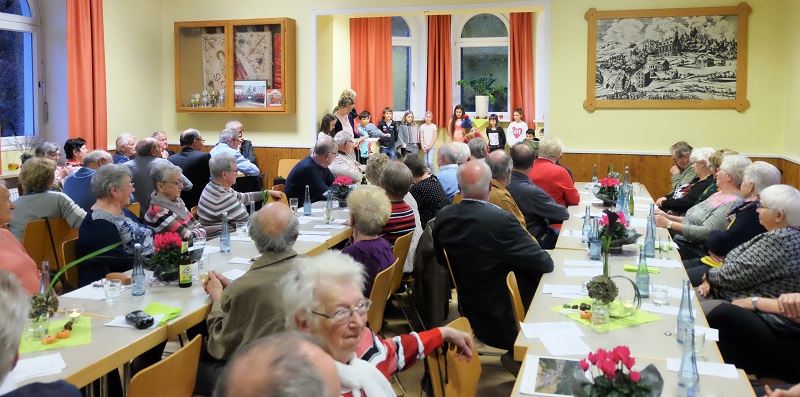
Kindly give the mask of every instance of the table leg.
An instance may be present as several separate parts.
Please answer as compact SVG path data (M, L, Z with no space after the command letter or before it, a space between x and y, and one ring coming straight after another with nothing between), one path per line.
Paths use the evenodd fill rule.
M100 388L99 386L100 397L108 397L108 382L107 375L103 375L99 380Z
M131 362L125 362L122 367L122 383L123 395L127 395L130 383L131 377Z

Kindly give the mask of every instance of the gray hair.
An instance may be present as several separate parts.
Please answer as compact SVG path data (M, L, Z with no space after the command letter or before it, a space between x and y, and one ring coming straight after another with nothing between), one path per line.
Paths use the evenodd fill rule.
M471 156L477 159L482 159L486 158L487 154L487 146L486 141L482 138L473 138L468 142L468 146L470 150Z
M385 166L391 162L391 160L386 153L374 153L369 156L367 162L365 173L365 175L369 183L375 185L379 185L380 183L381 175Z
M457 163L458 157L458 150L452 143L448 143L443 145L439 148L439 153L444 159L446 161L450 163Z
M780 184L765 188L760 194L760 199L763 206L774 212L783 211L784 215L789 226L795 228L800 227L800 192L792 186Z
M452 144L456 152L456 164L463 164L467 162L471 153L468 145L462 142L453 142Z
M351 132L342 130L343 131L338 132L334 137L334 143L335 141L338 145L342 146L348 142L353 141L354 137L352 133Z
M137 156L142 157L153 157L152 151L159 148L158 142L155 138L147 137L142 139L137 143L136 148L136 152Z
M688 156L692 153L693 147L684 141L679 141L671 146L671 154L677 154L679 157Z
M745 167L742 179L743 183L754 183L753 194L759 194L766 188L770 186L780 184L781 172L772 164L762 161L756 161Z
M219 135L219 142L226 143L231 140L234 139L238 139L238 135L239 135L238 131L234 130L235 129L226 128L221 131Z
M228 122L227 122L225 126L225 129L230 129L235 130L240 129L243 127L242 123L237 120L232 120ZM237 138L238 136L238 130L237 132Z
M482 198L489 191L491 184L491 171L486 162L474 161L459 166L457 173L457 180L461 193L464 198ZM463 177L462 172L466 166L472 166L472 163L480 167L482 172L479 180L474 183L468 183Z
M20 282L14 274L0 269L0 383L4 380L7 375L9 375L14 365L15 355L19 348L20 341L30 308L29 298L22 286Z
M60 149L59 145L52 142L45 141L38 144L35 148L35 157L41 157L58 152Z
M251 222L251 226L249 230L249 234L259 252L263 254L268 252L279 253L286 251L293 245L299 232L299 222L296 216L292 214L289 218L289 222L283 230L278 235L269 234L265 229L267 228L261 223L264 221L262 216L255 215L250 218ZM287 211L291 212L290 208L286 207Z
M539 146L539 157L548 158L546 159L556 160L562 155L564 148L563 142L559 138L550 136L541 140Z
M232 155L228 153L221 153L211 157L209 163L210 173L212 178L218 178L222 177L222 171L231 172L237 169L237 162L236 158Z
M315 145L313 153L318 156L324 156L336 152L336 145L332 138L328 136L323 136L318 139Z
M88 153L83 159L83 166L87 166L94 163L99 163L101 159L105 159L109 163L113 163L113 157L107 151L103 150L95 150Z
M724 157L720 167L720 169L732 176L732 183L738 188L740 187L743 180L744 169L753 162L750 159L743 155L729 155Z
M91 189L94 196L98 199L110 196L110 190L112 186L121 189L123 186L123 180L125 176L131 176L130 169L126 166L119 164L108 164L108 165L98 168L91 178Z
M689 159L693 162L698 161L703 161L707 167L711 165L710 161L710 157L715 153L714 149L710 147L703 147L699 148L692 149Z
M427 172L427 167L426 163L424 159L418 155L408 155L403 159L403 163L409 168L414 178L418 178L424 176Z
M511 157L514 169L522 170L526 170L532 167L536 157L534 150L526 142L519 142L510 148L510 157Z
M166 133L163 131L156 131L150 136L157 139L160 135L162 135L166 136Z
M486 162L490 169L492 178L499 180L506 180L510 179L512 167L512 159L504 150L497 150L486 156Z
M380 188L376 186L359 186L347 196L347 204L354 221L352 227L361 233L367 236L374 236L379 234L381 229L387 222L391 214L391 203L385 192Z
M168 162L159 162L153 166L150 172L150 177L154 187L160 182L167 182L167 178L172 175L176 173L182 176L182 169L179 167L167 161Z
M359 291L363 290L365 282L365 275L363 267L351 257L338 251L328 250L323 253L314 257L300 257L292 265L292 269L278 282L281 287L287 329L296 329L297 325L295 321L296 317L309 322L315 328L319 322L319 317L311 314L313 310L317 310L323 303L325 291L336 285L343 285L354 284Z
M132 138L135 138L129 133L124 133L120 135L119 135L116 140L115 142L116 148L118 151L122 148L120 147L127 145L128 141Z
M201 134L198 130L193 128L190 128L181 133L179 140L181 146L189 146L193 144L196 139L201 139Z
M381 186L390 197L403 197L408 193L413 183L413 178L410 170L405 164L398 162L390 162L383 170L381 174Z

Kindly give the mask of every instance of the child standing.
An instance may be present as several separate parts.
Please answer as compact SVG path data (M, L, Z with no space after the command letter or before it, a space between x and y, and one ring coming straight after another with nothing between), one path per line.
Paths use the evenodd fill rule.
M383 137L384 135L374 124L370 123L371 114L367 111L362 111L358 117L359 123L357 127L358 132L362 137L377 138ZM359 149L360 155L359 160L361 164L366 164L369 155L371 143L366 141L361 143Z
M528 126L522 119L523 117L523 113L521 108L516 108L513 113L514 121L509 124L509 129L506 135L506 140L509 146L511 146L524 140Z
M398 143L400 144L401 156L404 157L409 154L413 154L416 155L419 149L419 133L417 125L414 122L414 116L413 112L409 110L404 113L402 122L398 128Z
M437 137L437 126L432 123L432 112L428 110L425 114L425 123L419 127L420 133L419 141L420 141L422 150L424 154L424 159L427 165L429 173L433 173L434 169L434 164L435 152L434 147Z
M505 131L499 124L498 116L495 114L491 114L489 117L489 125L486 130L486 134L488 141L490 152L496 150L505 150L506 140Z
M458 104L454 109L453 116L449 122L449 133L452 142L463 142L464 130L468 131L472 126L472 122L466 114L462 105Z
M383 120L379 123L377 127L383 135L380 140L380 149L381 153L385 153L393 160L397 160L396 152L397 130L397 126L393 118L393 110L389 107L385 107L383 114Z

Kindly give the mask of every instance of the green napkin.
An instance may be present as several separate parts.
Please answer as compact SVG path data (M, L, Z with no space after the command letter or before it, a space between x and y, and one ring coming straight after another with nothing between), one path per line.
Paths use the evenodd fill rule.
M157 326L163 325L168 321L178 316L182 313L182 309L168 306L159 303L153 302L148 305L143 311L152 316L160 314L164 314L164 316Z
M89 344L91 343L91 318L83 315L79 323L73 324L73 328L70 337L65 339L56 339L54 343L46 345L43 344L40 339L32 340L27 340L27 335L23 335L19 349L20 354L68 347ZM69 320L65 319L64 320L50 321L49 326L49 334L55 336L58 332L63 330L65 323Z
M620 318L611 318L609 329L611 331L618 329L640 325L661 320L662 318L651 313L641 310L637 310L634 314L628 317ZM581 319L578 312L573 314L565 314L565 316L591 328L591 319ZM569 303L570 306L583 303L594 304L594 299L588 297L584 297ZM621 309L621 305L617 299L610 304L610 311L613 314ZM550 309L559 312L564 307L562 306L555 306Z
M637 266L627 264L625 265L624 266L624 271L631 272L637 272L638 268ZM660 274L660 269L658 268L652 267L648 267L648 272L651 274Z

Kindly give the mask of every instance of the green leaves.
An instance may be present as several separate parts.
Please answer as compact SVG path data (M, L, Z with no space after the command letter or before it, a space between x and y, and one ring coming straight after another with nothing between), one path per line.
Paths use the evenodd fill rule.
M496 101L494 94L504 93L507 87L498 85L494 87L491 86L498 80L493 77L492 73L472 80L460 80L456 82L457 85L465 87L469 89L477 96L488 96L493 105Z

